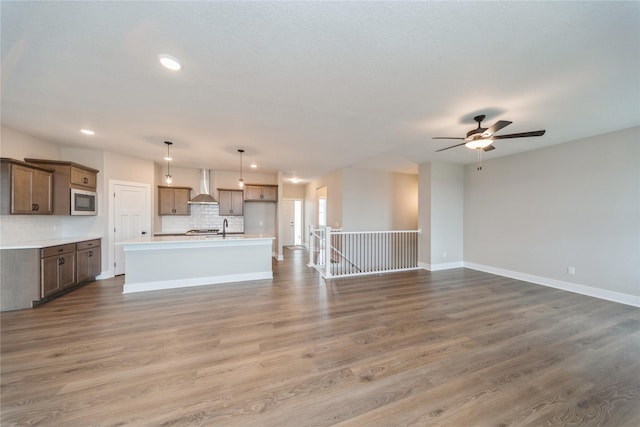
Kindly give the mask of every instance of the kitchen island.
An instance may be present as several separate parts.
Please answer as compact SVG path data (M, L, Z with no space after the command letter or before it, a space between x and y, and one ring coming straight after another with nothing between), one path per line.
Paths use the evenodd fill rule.
M272 279L272 248L273 236L244 234L223 237L219 235L209 236L154 236L135 239L119 243L124 248L125 266L125 281L123 293L127 293L245 281L268 279Z

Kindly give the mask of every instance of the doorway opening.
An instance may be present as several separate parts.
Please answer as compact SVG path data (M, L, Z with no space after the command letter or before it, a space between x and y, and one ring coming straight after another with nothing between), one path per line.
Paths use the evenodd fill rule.
M294 199L292 200L283 200L284 221L285 227L283 239L283 246L299 246L303 244L303 200Z
M318 224L319 228L324 228L327 224L327 186L321 187L317 189L318 203Z

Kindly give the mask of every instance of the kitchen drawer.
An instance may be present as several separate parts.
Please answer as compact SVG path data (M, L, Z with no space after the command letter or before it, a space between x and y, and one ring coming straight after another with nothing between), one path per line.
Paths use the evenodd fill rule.
M56 246L48 247L41 249L41 258L44 258L61 254L65 253L74 252L76 251L76 243L71 243L73 244L68 244Z
M101 239L94 239L96 240L91 240L87 241L79 242L76 244L77 248L78 251L98 247L100 247L101 243Z

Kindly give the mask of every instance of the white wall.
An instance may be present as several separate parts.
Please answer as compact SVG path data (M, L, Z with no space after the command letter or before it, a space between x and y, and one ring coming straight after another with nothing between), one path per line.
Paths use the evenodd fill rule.
M430 268L431 260L431 167L431 163L419 164L418 180L419 194L418 209L419 213L418 222L418 228L422 231L418 241L418 260L421 265Z
M343 185L342 170L337 170L328 175L313 181L306 186L306 191L305 204L304 208L305 212L305 224L318 225L318 215L317 192L318 188L327 187L327 226L334 228L341 228L343 220Z
M60 160L60 146L49 142L23 133L7 126L1 126L0 131L0 157L12 158L23 161L26 158L36 158L54 160Z
M181 187L190 187L194 190L191 195L192 197L200 193L200 184L199 184L201 173L201 169L171 167L171 173L173 181L171 185ZM155 163L156 167L160 167L161 173L155 187L155 191L157 191L157 185L166 186L165 177L167 171L166 164L161 164ZM216 197L213 190L210 187L210 192ZM157 209L157 205L153 207Z
M297 199L301 200L305 199L306 195L306 186L299 184L283 184L283 199Z
M392 229L399 230L414 230L418 228L418 222L419 184L418 175L412 174L392 173L393 187L392 199L393 211L393 216Z
M463 184L464 169L461 165L442 163L429 163L419 165L419 228L423 229L419 242L419 262L426 268L433 270L458 266L462 266L463 256L463 205L464 195Z
M367 169L343 168L306 185L304 210L305 224L317 225L317 189L323 187L327 188L327 226L352 231L410 230L418 228L418 176L414 175Z
M334 228L343 228L343 187L344 183L343 178L343 171L339 170L334 172L326 177L325 184L317 186L319 187L326 186L327 190L327 226Z
M367 169L346 168L342 170L343 178L343 229L350 231L369 231L402 230L417 229L417 211L418 179L416 175L403 174Z
M431 265L454 263L463 261L463 231L464 169L461 165L441 163L432 163L431 174Z
M239 172L229 171L211 171L211 193L217 201L217 188L232 189L240 188L238 184L239 176ZM276 174L249 173L243 173L243 179L246 184L265 184L278 185ZM199 185L193 188L199 191Z
M284 229L283 224L284 219L281 213L283 212L284 177L283 171L278 171L276 178L276 182L278 186L277 193L276 213L275 234L276 238L273 243L274 253L278 261L282 261L284 259L283 246L282 244L283 240L283 231Z
M483 171L477 172L474 165L465 166L464 187L464 262L586 286L607 291L636 296L640 294L640 127L629 129L484 162ZM575 267L576 275L567 275L567 266Z
M315 227L318 223L318 213L317 190L313 181L305 186L305 198L303 204L303 216L304 220L303 239L303 244L309 245L309 227L311 226Z
M269 234L275 236L277 232L276 227L277 218L276 217L277 204L272 202L246 202L244 205L244 232L248 234Z

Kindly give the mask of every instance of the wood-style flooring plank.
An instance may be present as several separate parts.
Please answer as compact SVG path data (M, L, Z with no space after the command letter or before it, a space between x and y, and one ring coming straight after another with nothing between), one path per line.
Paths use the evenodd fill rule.
M541 425L640 426L640 309L467 269L434 272L418 271L326 281L305 264L308 254L303 250L287 250L283 262L274 262L274 279L122 295L123 277L94 282L34 309L0 313L0 425L31 425L56 426L296 426L537 426Z

